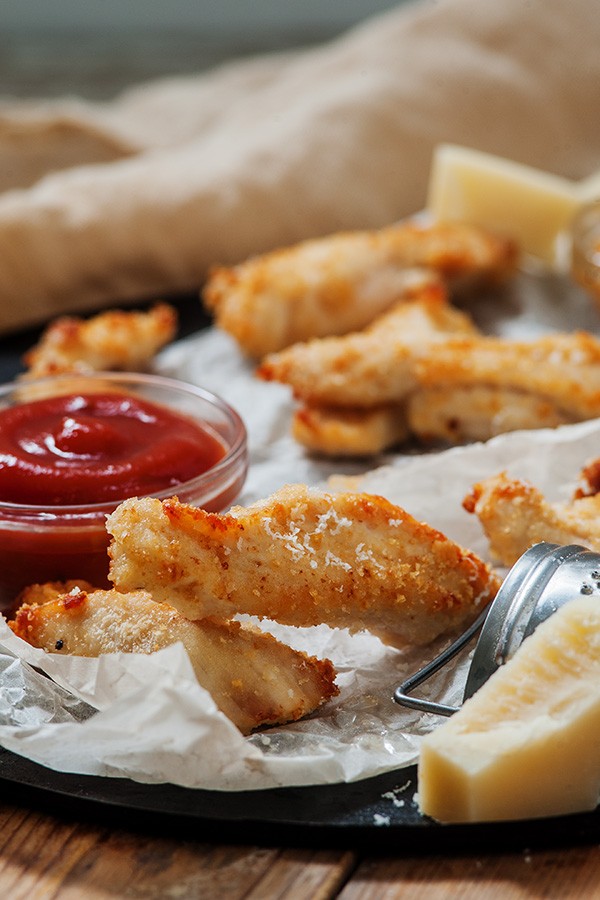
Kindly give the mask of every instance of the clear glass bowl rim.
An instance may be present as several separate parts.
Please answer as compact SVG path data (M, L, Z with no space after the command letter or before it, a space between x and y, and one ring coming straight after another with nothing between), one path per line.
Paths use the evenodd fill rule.
M241 416L227 401L211 391L197 385L166 376L150 373L108 372L66 373L36 380L11 381L0 385L0 402L14 392L50 383L91 380L169 390L201 400L222 414L230 427L233 440L226 442L227 452L213 467L191 479L147 496L163 500L179 494L197 493L204 487L207 491L222 483L226 484L228 476L235 475L239 466L245 465L247 450L247 432ZM70 517L89 519L112 511L121 502L129 498L123 497L100 503L69 505L39 505L14 503L0 500L0 514L8 515L16 522L19 517L34 519L56 525L57 519ZM158 406L162 401L152 399Z

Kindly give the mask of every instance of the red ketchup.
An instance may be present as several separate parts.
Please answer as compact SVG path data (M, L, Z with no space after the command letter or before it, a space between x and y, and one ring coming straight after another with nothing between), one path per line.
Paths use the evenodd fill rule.
M26 584L82 578L99 587L108 587L108 537L104 527L105 515L127 497L178 494L179 487L208 471L226 455L228 449L214 432L184 415L127 393L109 392L52 396L0 410L0 603L5 610ZM232 496L218 492L204 508L222 510L237 490L230 491ZM193 502L183 491L179 495L182 500Z

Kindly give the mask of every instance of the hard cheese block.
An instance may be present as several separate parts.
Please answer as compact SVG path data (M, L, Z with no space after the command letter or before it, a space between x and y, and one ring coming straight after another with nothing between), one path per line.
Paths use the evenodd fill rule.
M515 653L456 714L424 739L420 752L419 773L419 805L423 813L445 823L474 822L546 817L593 809L598 803L600 788L600 602L596 596L574 598L540 625Z
M582 203L592 202L600 199L600 172L597 172L577 183L576 189Z
M435 221L459 221L491 229L514 238L525 254L535 257L554 268L563 265L565 250L563 237L582 201L578 183L488 154L449 144L442 144L435 150L428 189L427 209Z

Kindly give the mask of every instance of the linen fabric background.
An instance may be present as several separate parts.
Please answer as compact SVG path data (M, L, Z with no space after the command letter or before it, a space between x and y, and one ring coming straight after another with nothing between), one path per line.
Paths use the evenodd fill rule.
M337 230L380 227L423 207L433 149L439 142L453 142L500 155L578 180L600 169L600 18L595 0L416 0L356 27L333 42L314 48L231 63L202 75L168 79L131 88L107 104L73 99L0 103L0 327L1 333L60 314L198 289L211 264L231 264L258 252Z

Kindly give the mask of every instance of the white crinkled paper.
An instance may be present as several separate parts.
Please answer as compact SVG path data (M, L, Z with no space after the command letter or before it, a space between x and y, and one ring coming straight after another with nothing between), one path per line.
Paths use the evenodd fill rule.
M270 729L245 739L217 709L209 694L198 685L182 647L177 644L150 656L114 654L96 660L47 654L29 647L0 622L0 743L8 749L57 770L223 790L245 790L357 780L416 762L420 736L435 726L438 719L398 707L391 696L401 681L434 655L437 648L403 653L385 646L369 634L352 635L323 626L307 629L270 625L274 634L297 648L334 661L341 695L314 715L298 723ZM361 489L383 495L486 559L489 553L477 520L462 509L462 500L475 481L502 470L529 479L553 500L568 497L582 465L600 454L600 420L546 431L512 433L488 442L432 454L383 456L369 473L360 462L321 461L308 456L289 436L291 404L288 388L256 380L232 339L214 329L177 343L161 357L159 371L212 389L233 404L243 416L249 433L250 473L239 503L249 503L292 481L323 485L332 474L364 474ZM523 276L507 292L486 295L475 309L484 330L501 334L532 336L555 328L597 330L598 316L584 297L560 281ZM452 705L459 703L469 661L465 655L458 664L430 681L421 691ZM74 701L52 682L67 688L84 702ZM48 674L53 682L29 668L28 664Z

